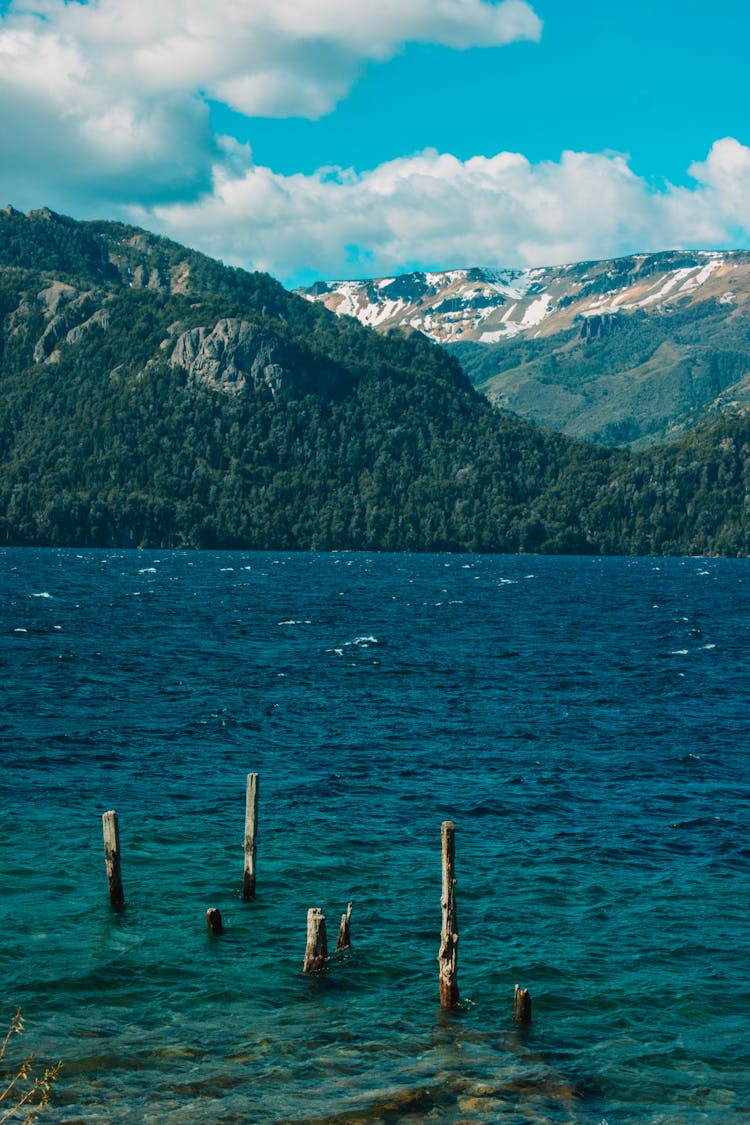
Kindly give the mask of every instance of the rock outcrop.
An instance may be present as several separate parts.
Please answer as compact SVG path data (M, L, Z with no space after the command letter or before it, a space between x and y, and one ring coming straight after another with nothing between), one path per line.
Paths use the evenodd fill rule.
M230 318L219 320L213 328L201 327L182 332L178 337L170 357L170 365L183 367L188 373L190 381L233 394L241 394L248 386L255 389L265 387L275 396L282 388L290 386L292 381L281 344L256 325L244 320Z

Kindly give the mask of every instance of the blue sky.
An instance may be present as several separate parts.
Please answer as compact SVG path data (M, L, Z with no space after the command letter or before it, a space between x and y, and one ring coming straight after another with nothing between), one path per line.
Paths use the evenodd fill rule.
M523 153L531 160L557 159L565 148L594 152L610 149L631 154L634 170L657 181L687 183L690 162L705 157L715 139L729 135L750 141L750 100L747 80L750 43L750 6L742 0L727 0L710 5L699 0L541 0L532 6L544 23L540 42L458 51L430 45L411 46L385 65L369 65L347 98L323 119L245 119L217 108L215 121L251 143L257 160L285 173L311 172L322 164L338 164L364 171L380 163L431 146L466 159L477 154L488 156L505 149Z
M74 216L119 218L157 230L235 264L268 270L288 284L326 278L378 276L419 268L539 265L680 246L750 247L750 122L746 76L750 8L740 0L629 0L503 0L248 0L216 0L211 9L201 0L102 0L90 4L51 0L0 2L0 199L25 210L46 205Z

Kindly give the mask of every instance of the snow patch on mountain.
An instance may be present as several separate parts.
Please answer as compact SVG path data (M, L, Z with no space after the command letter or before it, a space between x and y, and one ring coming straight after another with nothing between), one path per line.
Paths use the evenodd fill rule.
M595 316L633 313L639 310L661 313L682 302L712 299L727 304L737 301L736 292L743 293L741 304L750 303L750 253L732 253L675 251L649 255L641 254L615 260L518 270L479 268L412 273L373 280L320 283L299 292L309 300L321 301L338 313L353 316L365 324L383 330L400 327L420 331L437 342L474 341L493 345L523 334L537 336L567 330Z

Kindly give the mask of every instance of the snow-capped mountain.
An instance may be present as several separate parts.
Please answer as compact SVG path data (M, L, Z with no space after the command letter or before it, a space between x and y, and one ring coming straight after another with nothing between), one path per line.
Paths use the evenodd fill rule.
M750 253L673 252L562 266L520 270L494 270L482 268L411 274L373 280L321 282L300 291L307 299L320 301L339 314L354 316L365 324L384 330L396 327L417 330L440 343L475 341L491 345L523 335L535 338L566 330L578 322L583 334L596 331L603 318L642 310L662 312L687 301L714 299L727 305L744 306L750 301Z
M686 430L717 409L743 409L750 406L750 252L673 251L611 260L523 270L477 268L412 274L366 281L321 282L300 291L303 296L381 330L418 331L453 350L475 385L497 404L540 423L601 442L643 445Z

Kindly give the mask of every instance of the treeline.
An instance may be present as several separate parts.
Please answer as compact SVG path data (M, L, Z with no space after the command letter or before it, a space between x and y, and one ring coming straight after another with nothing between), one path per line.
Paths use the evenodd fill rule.
M12 259L5 267L0 223L0 544L577 553L749 554L750 426L742 417L718 420L677 444L636 455L569 439L495 410L474 391L455 360L420 337L381 336L289 294L269 277L226 268L172 243L110 224L71 224L67 220L61 237L65 243L83 226L84 244L65 258L68 270L31 268L35 252L23 257L16 229ZM249 386L235 394L200 381L193 372L170 363L170 341L187 328L209 327L229 316L253 322L277 342L296 371L286 386ZM41 294L55 280L87 295L84 313L107 312L68 339L63 327L51 353L34 363L34 349L52 320ZM46 217L48 239L56 223ZM15 216L16 227L34 222Z

